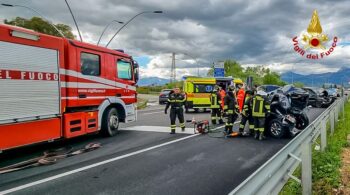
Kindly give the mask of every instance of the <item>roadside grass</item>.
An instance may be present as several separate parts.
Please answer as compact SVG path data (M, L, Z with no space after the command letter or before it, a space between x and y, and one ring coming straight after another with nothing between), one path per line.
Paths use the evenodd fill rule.
M148 100L146 99L138 98L137 103L137 109L139 110L143 109L147 107Z
M321 195L325 195L334 194L333 189L338 189L341 183L341 179L340 168L342 163L341 154L344 147L348 147L347 136L350 132L350 104L346 104L345 109L345 119L340 118L335 129L333 137L330 135L330 131L328 131L327 142L327 146L325 152L322 152L318 150L313 150L312 159L312 164L313 194ZM287 195L291 194L296 195L302 194L301 191L301 185L295 181L290 178L280 193L282 195ZM294 173L294 175L300 178L301 171L299 166Z

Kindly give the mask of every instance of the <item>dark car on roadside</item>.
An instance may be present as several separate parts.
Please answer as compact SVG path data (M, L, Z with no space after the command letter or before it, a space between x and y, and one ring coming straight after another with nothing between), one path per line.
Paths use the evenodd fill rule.
M328 98L328 93L325 89L321 88L313 87L304 87L303 89L309 93L309 101L308 105L314 107L319 108L324 107L328 107L331 103Z
M160 92L159 99L159 104L164 104L168 102L169 95L172 90L173 89L164 89Z
M298 94L308 94L308 92L301 88L295 87L294 85L290 84L288 85L286 85L282 87L280 87L272 91L268 92L267 91L267 96L270 101L276 94L293 94L291 93Z

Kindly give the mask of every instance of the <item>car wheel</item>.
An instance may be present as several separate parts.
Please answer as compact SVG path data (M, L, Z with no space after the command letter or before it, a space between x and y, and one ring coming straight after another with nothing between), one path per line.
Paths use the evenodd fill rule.
M199 111L198 107L197 109L196 107L194 110L195 113L198 113Z
M308 116L305 113L301 113L300 115L296 117L296 125L295 127L300 130L304 130L309 124L309 120Z
M316 102L315 105L316 108L321 108L322 106L322 102Z
M102 129L101 133L105 136L109 136L110 137L116 135L119 127L119 123L120 121L118 112L116 108L110 107L112 108L107 109L104 114L103 117L102 125Z
M271 136L275 138L279 138L279 139L285 136L286 132L284 126L283 128L282 122L278 119L275 119L271 120L268 126L268 131Z

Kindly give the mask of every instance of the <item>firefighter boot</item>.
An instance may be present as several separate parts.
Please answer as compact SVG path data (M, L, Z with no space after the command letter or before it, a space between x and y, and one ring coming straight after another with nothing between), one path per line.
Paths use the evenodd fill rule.
M244 130L243 128L245 127L242 128L240 124L239 133L238 131L239 135L239 136L243 136Z
M183 127L181 129L183 133L185 131L185 127Z
M225 126L224 132L222 132L226 135L227 135L229 130L228 131L228 126Z
M254 138L257 139L259 138L259 131L255 131L255 133Z
M175 129L171 129L170 135L171 134L175 134Z
M265 139L264 133L262 132L260 132L259 140L261 141Z
M229 135L233 133L233 128L234 127L230 126L228 128L227 134Z

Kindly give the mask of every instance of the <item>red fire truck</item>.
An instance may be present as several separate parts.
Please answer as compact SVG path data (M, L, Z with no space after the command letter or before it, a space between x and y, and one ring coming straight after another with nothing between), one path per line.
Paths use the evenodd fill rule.
M137 116L136 107L137 97L135 85L138 79L138 65L130 56L120 51L113 50L82 42L47 35L14 26L0 25L0 151L41 142L49 142L60 139L70 138L92 133L100 132L107 136L115 135L121 122L127 123L136 120Z

